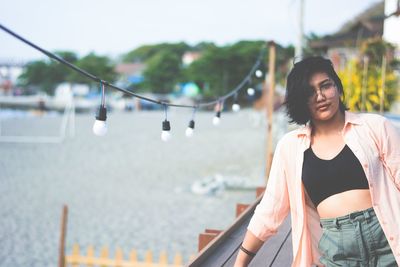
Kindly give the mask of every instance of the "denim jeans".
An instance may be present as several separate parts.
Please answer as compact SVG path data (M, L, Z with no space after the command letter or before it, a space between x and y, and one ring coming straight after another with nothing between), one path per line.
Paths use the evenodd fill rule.
M372 207L366 210L355 212L348 215L332 219L321 219L321 225L323 229L323 234L318 245L321 255L320 262L328 267L334 266L365 267L393 267L398 266L392 252L384 233Z

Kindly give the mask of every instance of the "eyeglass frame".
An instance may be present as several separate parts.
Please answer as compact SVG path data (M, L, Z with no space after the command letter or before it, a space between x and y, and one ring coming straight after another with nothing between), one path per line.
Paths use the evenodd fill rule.
M315 101L317 99L318 93L324 97L324 98L328 97L326 96L326 92L335 88L337 89L337 85L336 84L331 78L327 78L327 79L321 82L320 83L319 88L318 86L315 90L313 86L310 86L309 90L311 91L310 95L308 97L309 102Z

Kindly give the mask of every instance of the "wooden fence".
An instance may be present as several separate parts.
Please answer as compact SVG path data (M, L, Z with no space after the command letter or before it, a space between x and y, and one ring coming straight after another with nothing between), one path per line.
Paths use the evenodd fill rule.
M159 259L156 263L153 259L153 254L151 251L147 251L143 261L138 261L137 252L134 250L131 251L128 258L124 258L123 254L122 249L118 248L116 249L114 258L109 258L109 251L107 247L103 247L100 251L100 255L96 258L93 246L88 246L86 255L81 255L80 248L78 244L74 244L71 255L65 256L65 267L75 267L88 266L92 267L96 266L103 267L183 267L183 259L181 254L177 253L174 258L173 263L169 264L168 259L166 252L161 252Z

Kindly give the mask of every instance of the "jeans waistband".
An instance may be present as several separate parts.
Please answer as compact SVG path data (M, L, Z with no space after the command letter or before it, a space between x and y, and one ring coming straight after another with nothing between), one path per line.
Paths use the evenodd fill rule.
M338 227L345 224L350 224L354 221L369 221L371 218L376 216L374 211L372 207L362 211L358 211L342 216L335 218L320 219L321 225L323 227L328 227L333 226Z

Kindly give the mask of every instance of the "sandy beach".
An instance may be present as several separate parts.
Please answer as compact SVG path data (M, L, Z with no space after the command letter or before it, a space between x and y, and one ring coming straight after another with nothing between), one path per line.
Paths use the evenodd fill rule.
M143 258L145 250L153 250L156 259L161 251L166 251L171 259L177 251L182 253L186 263L190 255L197 253L198 234L206 228L225 229L234 221L236 203L251 203L255 198L254 190L223 190L215 195L198 195L191 192L190 187L196 181L219 174L226 179L242 179L261 186L264 182L265 144L265 126L264 115L250 110L245 110L238 113L223 113L221 124L216 128L211 122L214 114L210 112L198 112L196 116L196 128L194 138L185 138L184 132L191 115L191 110L171 109L168 116L171 123L173 138L167 143L160 141L161 123L165 115L159 111L129 112L114 112L108 114L109 133L104 137L93 136L91 129L94 121L92 114L77 114L75 120L75 138L67 138L60 144L28 144L0 143L1 156L0 161L0 267L55 266L57 262L61 212L63 203L69 205L69 214L67 234L67 255L71 252L73 243L78 243L84 250L89 245L94 245L97 254L102 246L108 246L112 256L116 247L121 247L126 256L131 249L137 249L139 258ZM1 135L58 135L62 116L33 117L3 118L1 122ZM276 116L281 122L283 117Z

